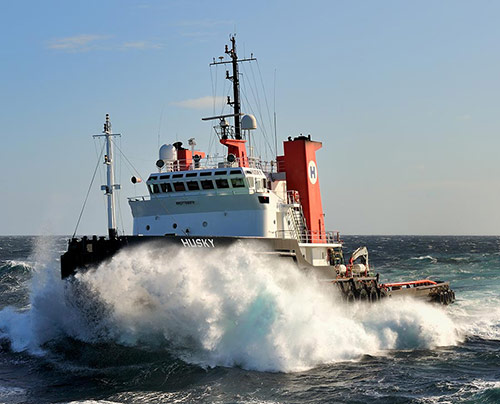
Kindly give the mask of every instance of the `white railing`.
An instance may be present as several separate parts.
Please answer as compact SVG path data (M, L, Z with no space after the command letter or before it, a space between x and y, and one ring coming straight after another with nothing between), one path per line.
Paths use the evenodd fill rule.
M150 196L148 195L146 196L142 196L128 197L127 200L135 202L137 201L141 201L150 200Z
M336 231L328 231L324 232L314 231L309 231L309 230L302 232L297 236L296 230L279 230L274 233L277 238L295 238L301 243L341 243L340 232Z
M294 190L288 190L287 193L287 204L301 204L300 199L300 195L298 191Z
M211 156L201 159L197 162L193 159L181 159L170 162L165 162L165 164L160 170L160 172L171 172L204 169L230 168L245 167L259 169L265 172L276 172L276 161L264 161L260 158L256 157L247 157L243 159L235 158L235 160L231 162L224 156Z

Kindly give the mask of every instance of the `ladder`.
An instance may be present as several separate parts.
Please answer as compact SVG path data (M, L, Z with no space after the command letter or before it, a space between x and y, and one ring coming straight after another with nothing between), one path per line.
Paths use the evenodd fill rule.
M301 204L295 204L289 208L287 215L292 226L293 233L296 239L300 242L306 242L307 236L307 232L308 232L306 223Z

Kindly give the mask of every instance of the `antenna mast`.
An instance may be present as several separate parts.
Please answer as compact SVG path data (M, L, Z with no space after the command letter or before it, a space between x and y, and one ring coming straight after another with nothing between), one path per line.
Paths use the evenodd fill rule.
M120 190L120 185L115 183L114 175L113 144L112 137L117 136L121 136L121 134L113 134L111 130L111 123L109 118L109 114L106 114L106 119L104 126L103 134L99 135L95 135L92 137L105 137L106 145L106 154L104 157L104 163L107 167L107 184L101 186L101 190L105 191L107 198L108 222L108 231L109 239L116 239L117 234L115 210L115 203L114 190Z
M228 48L228 45L225 46L225 52L232 60L226 61L215 62L215 58L211 65L227 64L232 63L232 76L229 75L229 71L226 71L226 79L231 80L233 84L233 102L228 95L228 98L227 104L233 106L234 112L234 117L235 139L242 139L241 131L240 114L241 105L240 100L239 75L238 62L251 61L257 60L255 59L252 53L250 58L238 59L236 51L236 42L234 34L230 39L231 43L231 49Z

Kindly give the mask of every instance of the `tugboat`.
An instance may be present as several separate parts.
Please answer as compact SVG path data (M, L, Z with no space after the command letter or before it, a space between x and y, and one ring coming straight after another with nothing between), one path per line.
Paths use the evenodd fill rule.
M226 45L225 56L210 65L232 65L232 76L226 71L226 78L232 82L233 99L227 98L234 113L204 118L205 121L219 121L214 128L220 143L227 148L227 154L219 159L196 149L195 138L188 139L189 148L184 148L181 141L161 146L155 172L151 174L146 182L149 196L128 198L133 218L133 235L118 236L115 215L115 193L120 187L114 180L114 138L120 135L112 133L109 115L106 115L103 134L106 144L105 164L107 171L107 183L101 187L107 197L108 217L108 237L74 237L69 240L68 250L61 258L61 277L65 279L110 259L120 250L144 243L157 243L159 247L174 246L178 248L235 248L242 243L256 243L256 251L294 261L299 268L311 272L340 291L343 299L349 302L360 300L373 302L388 296L409 295L444 304L452 303L456 297L447 282L422 280L400 283L379 284L379 276L370 270L367 247L358 248L347 263L344 258L340 233L325 230L316 153L323 145L307 136L289 137L283 144L284 153L271 161L263 161L247 151L247 145L257 125L254 115L241 113L239 63L257 60L253 57L238 59L235 39L233 35L230 48ZM133 184L141 180L136 177L132 177Z

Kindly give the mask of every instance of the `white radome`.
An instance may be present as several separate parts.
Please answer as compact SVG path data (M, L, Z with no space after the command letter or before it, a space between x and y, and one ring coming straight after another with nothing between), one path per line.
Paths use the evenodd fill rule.
M178 160L177 159L177 151L175 147L173 145L169 144L166 144L162 145L159 151L159 159L165 161L165 162Z
M257 128L257 124L256 119L253 115L249 114L245 115L244 115L241 120L241 128L244 130L253 130Z

